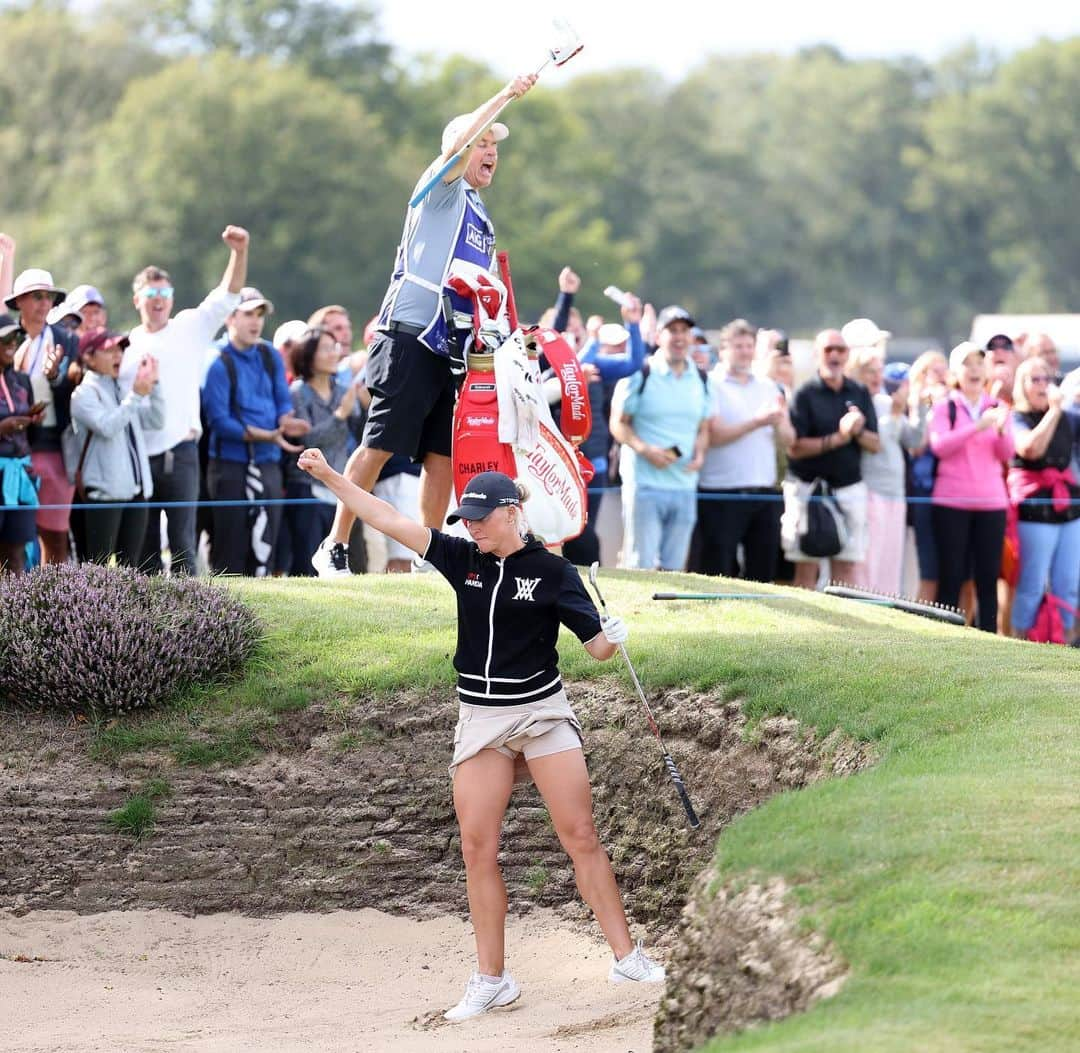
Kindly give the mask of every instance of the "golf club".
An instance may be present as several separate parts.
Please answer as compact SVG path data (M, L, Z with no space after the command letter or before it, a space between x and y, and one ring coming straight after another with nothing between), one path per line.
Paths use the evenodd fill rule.
M681 776L670 754L663 743L661 733L624 644L617 645L629 671L638 695L645 709L648 722L663 753L665 766L679 796L691 827L696 829L700 824ZM589 569L589 582L595 592L605 618L608 616L606 604L597 583L597 576L600 562L594 562Z
M584 44L568 22L562 19L553 20L558 36L556 41L548 50L546 58L536 71L537 76L549 65L553 63L557 67L564 65L581 51ZM409 207L413 208L421 204L433 188L467 154L513 99L511 98L500 105L483 128L467 143L444 163L438 171L420 188L416 192L409 202Z

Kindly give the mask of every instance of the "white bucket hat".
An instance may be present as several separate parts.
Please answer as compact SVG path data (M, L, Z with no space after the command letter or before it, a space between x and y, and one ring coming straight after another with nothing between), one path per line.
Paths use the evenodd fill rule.
M15 301L22 295L29 292L44 291L51 293L54 298L54 306L59 305L65 298L65 291L56 287L50 272L44 269L30 268L20 273L14 281L12 294L3 301L10 309L17 309Z

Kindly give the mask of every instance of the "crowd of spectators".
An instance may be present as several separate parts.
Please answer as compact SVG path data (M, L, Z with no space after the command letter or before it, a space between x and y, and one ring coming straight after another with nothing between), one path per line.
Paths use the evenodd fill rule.
M907 552L917 557L918 598L966 608L979 629L1026 634L1037 623L1047 592L1057 598L1062 624L1072 631L1080 576L1080 370L1062 378L1055 346L1045 334L961 344L948 356L929 350L911 365L886 359L889 334L864 318L816 335L813 375L796 385L794 359L784 334L737 318L720 328L715 341L677 304L657 312L632 294L618 292L618 319L583 318L574 304L581 280L567 267L558 277L559 299L540 321L563 332L583 364L594 423L582 449L595 468L585 533L565 545L565 555L583 565L601 557L596 525L605 492L619 488L622 512L621 564L630 568L682 570L815 587L828 576L891 595L902 592ZM222 236L228 255L221 282L196 306L173 313L175 292L168 270L152 265L133 276L133 304L140 322L126 334L109 328L109 305L89 283L64 292L44 268L14 272L15 241L0 233L0 293L10 314L0 314L0 565L18 573L31 561L112 560L150 573L212 571L256 575L311 575L313 554L334 523L335 500L295 467L296 454L316 445L340 471L360 440L368 400L364 351L372 331L356 347L348 309L332 303L268 331L273 302L247 283L249 236L242 228L228 226ZM382 468L374 491L415 515L418 466L396 456ZM825 497L839 513L840 539L826 559L807 543L811 504ZM388 571L409 571L409 552L385 551ZM367 569L363 543L349 546L352 571Z

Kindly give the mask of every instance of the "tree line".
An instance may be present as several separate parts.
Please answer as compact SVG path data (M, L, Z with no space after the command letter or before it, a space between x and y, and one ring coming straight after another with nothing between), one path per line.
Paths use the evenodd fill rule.
M506 112L511 129L495 184L485 195L503 248L510 250L521 315L535 318L555 297L555 275L567 263L583 276L582 310L612 312L599 291L609 283L634 289L656 304L680 301L711 327L738 315L800 335L860 314L896 332L951 341L966 334L973 313L992 311L1070 311L1080 293L1080 40L1079 36L1000 56L967 46L932 63L912 58L854 60L825 45L790 55L719 56L669 77L642 68L549 79ZM230 221L253 231L253 280L277 303L278 317L304 316L318 303L342 302L363 319L376 311L389 274L409 191L437 150L442 125L495 92L501 80L475 59L417 60L398 55L380 36L372 9L346 0L166 0L149 11L132 0L103 0L96 8L41 1L0 7L0 227L18 237L20 266L46 266L62 281L96 283L117 306L128 302L131 274L151 261L171 270L181 304L194 302L221 272L219 230Z

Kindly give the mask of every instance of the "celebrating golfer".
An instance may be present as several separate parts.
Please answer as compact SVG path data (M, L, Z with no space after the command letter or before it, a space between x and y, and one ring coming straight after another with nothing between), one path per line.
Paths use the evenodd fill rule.
M408 208L393 271L377 322L378 336L370 349L366 383L372 396L361 444L346 464L345 476L369 492L392 453L405 455L422 464L419 499L422 522L436 529L442 525L452 491L451 438L457 376L463 375L467 339L471 336L472 303L447 287L447 279L456 262L465 262L491 269L495 256L495 232L478 192L491 185L498 163L498 144L510 134L506 124L494 122L495 113L509 100L527 94L538 77L532 73L518 76L474 112L457 116L443 129L440 155L427 169L416 186L421 189L452 158L465 151L421 202ZM330 536L323 540L311 561L321 578L349 574L347 545L355 516L339 502Z
M504 966L505 885L497 862L501 825L515 779L532 778L547 805L561 843L573 861L578 889L591 907L614 954L608 977L612 982L660 982L665 972L632 943L612 867L594 828L590 783L582 750L582 731L561 684L556 643L560 623L566 625L598 661L610 658L629 633L620 618L602 620L570 562L550 552L527 532L521 505L527 494L506 475L496 472L480 473L470 481L448 522L464 520L471 542L416 523L330 468L319 449L308 449L299 457L299 466L328 488L360 519L428 559L457 593L458 637L454 666L458 674L459 713L451 765L455 809L459 823L478 962L461 1001L444 1015L455 1022L517 1000L521 990Z

